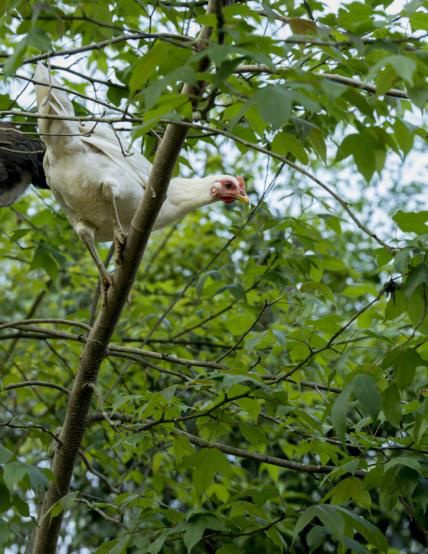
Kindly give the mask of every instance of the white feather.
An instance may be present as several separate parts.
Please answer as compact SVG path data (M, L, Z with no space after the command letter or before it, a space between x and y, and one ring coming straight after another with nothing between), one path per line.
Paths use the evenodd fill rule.
M48 183L76 231L85 228L90 231L96 241L109 241L113 239L114 231L111 196L115 198L119 218L123 231L127 231L143 194L152 166L144 156L122 141L107 123L77 122L72 104L65 91L57 89L58 84L39 61L35 75L38 110L43 115L55 115L66 119L39 118L39 126L46 149L44 167ZM192 210L220 199L220 195L213 194L213 187L223 179L233 180L238 193L238 179L224 175L216 175L198 179L172 179L167 195L154 226L157 229L178 220Z

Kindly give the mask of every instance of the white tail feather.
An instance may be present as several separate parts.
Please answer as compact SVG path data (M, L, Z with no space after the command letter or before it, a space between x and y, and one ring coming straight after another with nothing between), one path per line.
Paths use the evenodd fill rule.
M39 61L34 77L35 81L42 84L35 84L38 112L43 115L62 116L69 116L74 118L75 114L73 106L66 92L55 88L60 85L52 76L43 64ZM41 131L43 140L47 145L59 139L53 136L53 140L49 138L49 133L78 133L78 122L71 120L62 120L39 118L38 122L40 133ZM43 133L48 134L43 137Z

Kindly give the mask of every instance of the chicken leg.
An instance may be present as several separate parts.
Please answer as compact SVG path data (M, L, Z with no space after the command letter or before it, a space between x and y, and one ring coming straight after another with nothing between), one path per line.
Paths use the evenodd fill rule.
M116 202L116 198L118 195L118 184L112 180L105 180L102 184L102 192L107 201L111 204L112 209L113 225L114 255L115 265L120 265L123 259L123 251L126 241L127 235L123 229L120 220Z
M102 290L104 301L106 298L107 292L112 283L112 278L99 256L95 246L94 237L94 228L89 224L81 220L74 225L75 230L82 241L88 250L96 265L100 276L101 292Z

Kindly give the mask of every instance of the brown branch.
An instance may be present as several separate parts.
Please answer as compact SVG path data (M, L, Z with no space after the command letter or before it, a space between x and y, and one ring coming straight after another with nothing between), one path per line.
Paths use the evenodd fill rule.
M241 335L236 342L217 359L217 363L221 362L225 358L235 351L248 335L255 327L263 315L266 309L275 302L268 302L266 299L261 309L254 320L250 325Z
M59 21L82 21L93 24L99 27L102 27L118 31L122 33L129 32L138 33L138 31L129 27L126 29L113 24L84 15L82 16L75 16L62 14L55 17L51 16L38 15L37 20L58 22ZM31 21L33 16L22 16L20 17L12 14L12 18L13 17L22 21Z
M311 464L306 464L254 452L243 449L230 446L220 443L203 439L180 429L171 429L171 433L177 435L185 437L193 444L202 448L216 448L224 453L251 460L288 469L302 473L321 474L328 474L338 469L338 466L334 466ZM132 416L118 413L115 413L110 416L111 421L134 423ZM107 421L105 415L101 413L97 413L90 416L88 422L93 423L103 421ZM365 470L356 470L353 474L359 477L363 477L367 474ZM154 427L153 423L160 423L147 421L145 429L150 429Z
M351 78L336 74L328 73L312 73L314 78L322 78L355 88L367 91L367 92L376 93L376 86ZM242 64L237 67L234 72L239 74L244 73L258 74L267 73L272 75L285 76L290 73L290 70L286 68L278 67L274 69L264 65L248 65ZM409 99L408 95L405 90L397 89L391 89L383 93L383 95L393 97L404 99ZM296 78L294 74L293 78Z
M119 494L121 491L110 483L106 476L105 476L93 467L83 450L79 449L79 455L88 471L97 477L103 482L107 485L108 489L112 492Z
M49 59L56 57L67 56L74 54L95 50L99 50L112 45L133 40L149 39L158 40L162 40L172 42L176 45L185 47L187 43L192 40L188 37L187 37L170 33L135 33L131 34L126 34L108 39L97 43L94 43L80 47L49 52L49 53L37 55L22 61L20 65L30 64L39 61ZM0 63L0 68L4 67L6 63ZM10 56L7 55L0 55L0 57L6 58Z
M109 342L125 305L140 263L145 251L152 227L164 200L174 167L186 137L187 128L172 123L167 128L163 138L158 148L143 198L132 221L123 254L123 261L114 275L112 286L108 290L107 297L89 334L82 352L76 376L70 396L61 435L62 447L56 450L52 465L53 480L50 485L44 499L34 546L33 554L46 554L55 552L62 521L63 513L51 517L47 516L51 507L68 493L76 459L87 424L87 417L93 392L96 387L97 376L102 361L106 354ZM204 27L197 38L196 45L201 49L205 48L212 29ZM189 96L198 93L192 86L185 85L182 93ZM216 0L209 0L207 13L214 13ZM201 71L207 63L204 59L200 66ZM111 41L104 41L105 45L113 44Z
M30 326L34 324L44 324L65 325L73 327L78 327L83 329L89 332L92 328L90 326L82 322L73 320L62 319L52 318L34 319L28 318L28 319L13 321L15 322L7 322L0 324L0 330L10 328L19 328L22 326Z
M258 453L212 441L202 439L185 431L177 429L171 431L177 435L183 436L188 439L191 443L203 448L216 448L227 454L233 455L238 457L252 460L288 469L302 473L321 474L328 474L338 469L337 466L306 464ZM353 474L359 477L365 477L366 471L360 470L356 470Z
M28 312L27 318L31 318L34 316L43 300L49 286L51 282L51 279L47 283L45 288L38 294ZM13 340L3 358L2 362L2 366L4 366L10 358L17 345L19 339L18 337Z
M25 381L18 383L12 383L0 388L0 390L11 390L26 387L31 387L35 386L55 389L60 391L68 395L71 392L67 388L55 383L45 381L31 380L29 381Z
M227 370L227 367L217 362L192 359L180 357L160 352L157 352L139 348L125 347L112 343L105 352L104 356L126 354L136 355L144 358L146 357L171 363L175 363L187 367L200 367L223 370ZM70 340L83 343L90 342L90 334L87 336L36 327L31 326L29 322L25 322L25 319L17 322L12 322L0 325L0 329L11 328L15 328L21 330L22 327L29 329L30 333L33 333L32 338L34 338L34 333L40 334L40 338L46 338ZM76 322L68 322L68 320L32 320L43 322L56 322L56 321L74 326Z
M6 422L0 423L0 427L5 427L15 429L34 430L41 431L49 435L57 444L57 445L62 446L61 438L56 435L44 426L40 424L19 424L13 423L13 419Z

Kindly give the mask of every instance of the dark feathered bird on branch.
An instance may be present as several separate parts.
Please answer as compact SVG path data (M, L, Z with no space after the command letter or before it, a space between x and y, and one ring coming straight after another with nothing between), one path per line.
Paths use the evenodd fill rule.
M0 207L8 206L14 203L26 190L31 183L40 188L49 188L46 181L45 173L43 167L43 158L45 150L44 144L38 139L33 139L28 136L17 129L11 124L0 122Z

